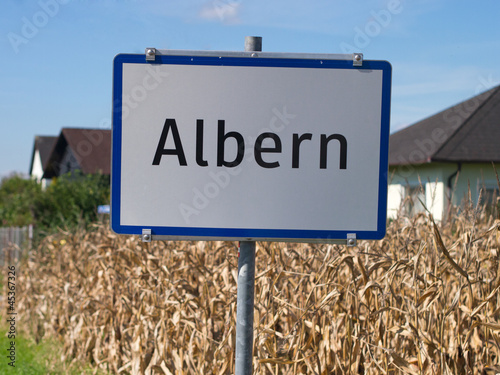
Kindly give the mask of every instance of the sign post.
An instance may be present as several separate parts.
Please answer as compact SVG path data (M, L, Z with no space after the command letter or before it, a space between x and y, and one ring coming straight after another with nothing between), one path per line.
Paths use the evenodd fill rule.
M255 280L255 255L256 245L255 241L242 241L239 246L238 253L238 268L237 301L236 332L235 365L235 375L248 375L252 374L253 345L253 331Z
M237 315L235 365L236 375L252 374L253 330L256 241L339 243L354 247L358 240L382 239L386 233L389 125L392 68L388 62L364 60L362 55L261 53L261 37L246 37L244 52L157 50L149 47L144 55L120 54L114 58L111 202L111 227L117 234L140 234L143 241L162 240L215 240L240 241L238 267Z
M256 241L241 241L239 245L238 254L238 274L237 297L236 339L235 358L235 375L252 375L253 346L254 308L255 280L255 265L256 245ZM249 37L245 38L245 52L258 52L262 51L262 37Z

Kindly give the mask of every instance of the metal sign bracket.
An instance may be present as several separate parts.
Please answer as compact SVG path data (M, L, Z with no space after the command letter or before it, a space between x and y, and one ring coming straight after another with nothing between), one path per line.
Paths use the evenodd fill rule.
M363 54L361 53L353 53L353 66L362 66L363 64Z
M355 233L348 233L347 236L347 245L348 247L352 247L356 246L357 242L357 238Z
M151 229L143 229L141 238L142 242L151 242L152 240L152 236Z
M150 47L145 49L146 61L155 61L157 52L157 50L156 48L152 48Z
M331 244L346 245L349 247L357 246L357 237L356 233L347 233L346 238L342 239L322 238L319 239L309 238L304 239L300 238L261 238L255 239L255 238L227 237L213 236L215 237L205 236L195 236L159 235L152 233L152 229L142 229L141 240L142 242L163 241L187 241L191 240L196 241L254 241L254 240L261 241L281 242L292 243L318 243Z

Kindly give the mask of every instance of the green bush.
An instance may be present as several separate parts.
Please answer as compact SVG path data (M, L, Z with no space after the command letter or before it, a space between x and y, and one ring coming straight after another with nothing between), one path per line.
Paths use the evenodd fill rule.
M20 227L35 223L35 202L39 199L42 192L40 185L35 181L30 179L26 179L17 174L9 177L3 178L0 184L0 226L15 226Z
M109 176L99 174L91 175L84 175L78 172L76 173L64 175L54 180L40 196L35 203L35 214L36 224L38 231L52 232L58 228L65 228L70 229L80 225L86 226L97 219L97 205L109 204L110 196L110 187Z
M3 179L0 185L0 226L25 226L30 224L34 225L37 233L53 233L57 228L72 229L79 225L85 226L97 220L97 205L109 204L110 198L110 177L100 174L86 175L76 172L76 173L64 175L56 179L43 191L36 181L16 175Z

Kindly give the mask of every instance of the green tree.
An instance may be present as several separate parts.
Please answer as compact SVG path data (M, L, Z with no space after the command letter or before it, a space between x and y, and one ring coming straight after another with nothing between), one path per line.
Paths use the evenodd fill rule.
M0 226L23 226L35 223L35 203L41 194L41 186L34 180L25 178L18 174L16 174L2 179L0 186Z

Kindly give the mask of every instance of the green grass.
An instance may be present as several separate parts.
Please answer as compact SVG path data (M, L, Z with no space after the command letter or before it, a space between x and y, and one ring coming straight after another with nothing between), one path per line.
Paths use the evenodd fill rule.
M52 339L45 339L37 344L25 334L22 331L18 332L20 322L16 322L16 336L14 340L8 338L7 333L8 329L6 317L0 315L0 374L12 374L35 375L42 374L69 375L92 374L92 370L89 365L81 363L71 363L61 361L60 354L62 351L62 344L56 340ZM15 341L15 368L9 365L10 359L7 357L11 341ZM104 374L100 371L99 374Z
M44 339L37 344L23 329L22 324L17 320L15 327L16 328L15 339L8 338L9 323L7 321L8 317L3 314L8 305L0 303L2 309L0 313L0 375L7 374L38 375L39 374L70 375L93 374L94 372L89 364L78 362L70 363L69 361L63 362L60 355L63 351L63 344L55 339ZM11 346L10 341L15 341L15 367L8 365L12 361L7 357ZM0 296L6 298L3 291L5 276L2 271L0 274ZM102 375L107 373L98 370L97 374Z
M0 361L0 368L3 368L2 373L25 374L48 374L52 372L47 366L47 361L52 355L51 351L54 346L47 343L36 344L23 336L17 335L14 340L7 338L7 329L0 329L0 346L2 354ZM8 364L12 361L5 354L9 351L11 341L15 342L15 368ZM2 317L4 322L6 319Z

